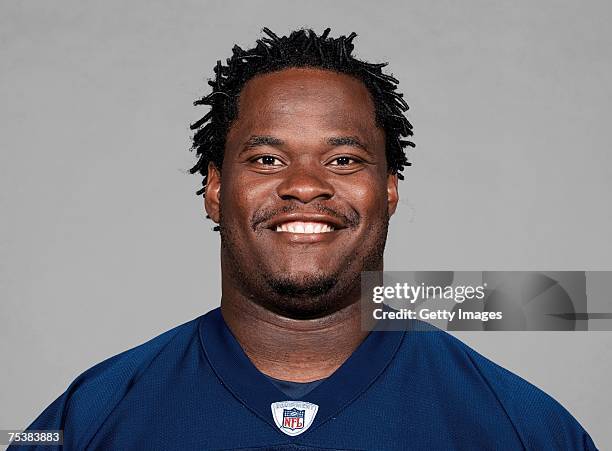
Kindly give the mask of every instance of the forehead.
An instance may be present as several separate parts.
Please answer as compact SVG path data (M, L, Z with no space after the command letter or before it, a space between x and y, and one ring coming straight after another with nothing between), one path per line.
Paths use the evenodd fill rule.
M266 130L270 132L291 129L306 132L310 129L333 132L354 132L365 136L382 133L376 125L374 103L371 95L363 82L349 75L320 69L306 68L292 68L275 72L259 75L248 81L240 94L238 116L232 129L237 133L251 131L256 128L260 133Z

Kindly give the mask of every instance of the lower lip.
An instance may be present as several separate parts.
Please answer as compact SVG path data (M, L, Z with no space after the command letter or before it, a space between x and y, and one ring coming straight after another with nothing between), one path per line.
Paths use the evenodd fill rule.
M342 229L338 229L330 232L316 233L303 233L281 232L277 232L273 230L268 229L271 233L277 236L278 238L286 240L292 243L316 243L321 242L330 241L336 238L338 233Z

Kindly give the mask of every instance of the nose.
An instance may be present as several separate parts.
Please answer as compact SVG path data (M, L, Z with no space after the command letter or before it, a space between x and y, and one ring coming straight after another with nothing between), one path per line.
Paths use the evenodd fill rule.
M277 187L277 193L280 198L284 200L296 200L302 203L307 203L317 199L322 200L332 199L334 192L333 185L325 179L324 168L314 168L309 165L301 164L283 171L285 177ZM318 162L313 165L320 166Z

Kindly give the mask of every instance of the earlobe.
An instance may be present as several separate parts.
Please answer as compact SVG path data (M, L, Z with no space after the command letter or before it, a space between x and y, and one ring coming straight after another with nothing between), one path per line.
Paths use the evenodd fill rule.
M388 207L388 212L389 216L392 216L396 210L399 199L398 186L398 179L397 174L389 174L387 177L387 185Z
M205 209L209 218L218 224L219 222L220 200L221 174L219 170L213 163L209 163L208 167L206 188L204 198Z

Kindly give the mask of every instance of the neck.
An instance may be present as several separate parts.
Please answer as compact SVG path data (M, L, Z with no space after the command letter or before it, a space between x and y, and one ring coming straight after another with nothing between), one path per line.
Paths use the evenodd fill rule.
M261 372L273 378L297 382L308 382L329 377L351 355L367 335L367 331L362 331L359 307L361 303L355 302L340 310L322 318L303 320L298 320L284 317L268 310L230 288L228 293L224 286L221 309L224 320L248 357Z

